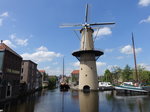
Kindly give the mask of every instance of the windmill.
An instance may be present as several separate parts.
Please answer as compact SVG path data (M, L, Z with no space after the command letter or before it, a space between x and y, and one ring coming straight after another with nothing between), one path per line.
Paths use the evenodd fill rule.
M88 11L89 7L87 3L86 7L85 16L85 20L84 24L61 25L60 27L82 27L80 31L81 35L81 45L80 50L73 52L72 55L76 57L80 62L79 83L79 90L97 90L98 88L98 81L97 74L96 61L100 56L104 54L103 51L98 50L94 49L93 35L94 31L91 27L105 25L111 25L116 24L112 22L102 23L88 23Z

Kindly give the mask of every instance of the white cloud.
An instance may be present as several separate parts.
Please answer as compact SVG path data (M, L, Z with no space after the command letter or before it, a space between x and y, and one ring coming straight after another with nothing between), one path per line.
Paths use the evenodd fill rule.
M108 27L104 27L100 29L95 31L93 35L95 37L96 36L100 38L100 37L105 36L112 34L112 32L110 28Z
M148 18L142 20L139 22L140 24L143 23L150 23L150 16L146 17Z
M55 58L63 56L59 53L57 53L50 51L43 51L45 50L41 51L43 50L37 51L37 50L33 53L25 53L20 56L24 57L22 58L28 60L32 60L38 63L40 62L44 62L51 61ZM39 49L38 47L37 49Z
M106 65L106 63L104 62L96 62L97 67L107 66Z
M120 51L121 53L126 54L133 54L133 50L131 45L127 45L123 47L120 49ZM142 50L142 48L136 48L135 51L136 53L140 53Z
M55 68L49 67L51 66L47 66L43 68L49 75L58 75L62 74L62 72L61 68L57 67Z
M13 48L17 47L13 44L12 43L10 40L4 40L3 43L4 43L8 46Z
M11 34L10 37L12 41L13 41L18 45L23 46L27 46L28 44L28 39L21 39L17 37L16 38L16 34Z
M0 14L0 26L4 25L3 24L4 18L8 16L8 12L3 12L5 13Z
M137 65L144 67L145 69L150 71L150 65L143 63L141 63Z
M56 68L49 66L47 66L41 69L44 69L46 72L47 73L50 75L58 75L56 76L61 75L63 74L63 71L61 67L54 67ZM73 69L67 68L66 68L64 72L64 76L65 75L69 76L71 73Z
M79 67L80 63L79 61L75 62L73 64L74 67Z
M150 4L150 0L139 0L139 3L138 4L144 7L149 6Z
M108 52L113 52L114 49L106 49L103 51Z
M5 12L1 14L0 17L8 17L9 16L8 12Z
M21 39L16 39L16 40L17 45L26 46L27 46L28 42L28 39L23 39L25 40Z
M115 70L114 69L114 68L118 68L120 66L116 65L110 65L106 68L109 69L111 71Z
M103 75L106 68L107 63L103 62L96 62L97 68L97 72L99 75Z
M36 51L48 51L48 49L44 46L42 46L38 48L37 47Z

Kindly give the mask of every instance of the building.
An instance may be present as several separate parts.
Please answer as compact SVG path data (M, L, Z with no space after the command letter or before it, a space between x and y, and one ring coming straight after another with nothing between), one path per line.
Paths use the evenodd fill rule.
M79 71L80 69L79 82L79 90L98 90L98 84L97 71L96 62L98 58L102 55L103 55L103 52L99 50L96 50L94 47L93 36L92 38L94 31L91 27L85 25L85 27L84 27L80 30L81 36L81 45L80 50L73 52L72 55L76 57L80 62L80 67Z
M37 64L30 60L24 60L22 61L21 76L21 81L19 82L24 83L27 85L27 91L30 92L35 90L36 88L36 84L37 70Z
M111 25L116 24L112 22L108 23L88 23L88 5L87 3L86 10L85 22L84 24L72 25L75 26L82 26L81 30L80 31L81 37L80 50L78 50L72 53L72 55L76 57L80 62L80 66L79 85L79 90L89 90L87 91L94 90L98 90L98 86L97 69L96 62L100 56L104 54L104 52L100 50L96 49L95 49L93 36L94 30L92 27L96 25Z
M22 57L14 51L1 41L0 46L0 100L6 99L8 98L15 97L19 95L20 82L21 68Z
M79 70L73 70L71 74L71 82L74 86L79 85Z
M46 70L39 70L39 71L42 75L42 86L43 88L48 87L49 83L48 82L48 76L45 71Z
M38 70L37 69L36 78L36 83L35 87L36 91L37 89L41 89L42 87L42 75L40 71Z

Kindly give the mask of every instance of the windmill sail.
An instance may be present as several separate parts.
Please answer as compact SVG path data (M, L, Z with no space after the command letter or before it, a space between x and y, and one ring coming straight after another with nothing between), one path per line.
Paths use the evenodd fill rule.
M87 3L86 8L85 19L85 23L89 22L88 21L88 5Z
M88 17L89 13L88 15L89 11L89 7L87 3L85 13L85 23L83 24L64 24L60 26L60 28L67 27L83 27L84 28L97 25L111 25L116 24L114 22L110 22L98 23L90 23L89 25L88 21Z

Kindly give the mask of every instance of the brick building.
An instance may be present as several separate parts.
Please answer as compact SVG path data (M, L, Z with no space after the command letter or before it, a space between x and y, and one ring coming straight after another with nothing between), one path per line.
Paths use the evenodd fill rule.
M48 80L48 76L45 71L46 70L39 70L39 71L42 75L42 86L43 88L48 87L49 83Z
M36 78L36 89L41 89L42 87L42 75L40 71L38 70L37 69Z
M74 86L77 85L79 85L79 70L73 70L71 74L71 81Z
M35 90L36 86L36 82L37 72L37 64L30 60L24 60L22 61L21 76L21 81L19 82L24 83L27 85L27 91L29 92Z
M20 79L21 71L21 67L22 57L19 55L5 44L1 42L0 45L0 100L1 100L19 95Z

